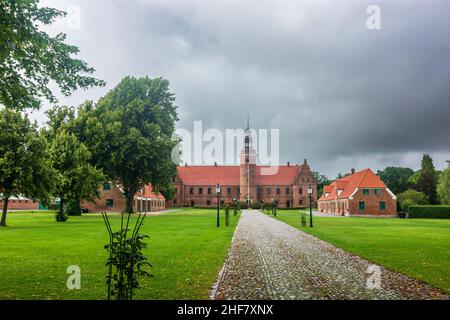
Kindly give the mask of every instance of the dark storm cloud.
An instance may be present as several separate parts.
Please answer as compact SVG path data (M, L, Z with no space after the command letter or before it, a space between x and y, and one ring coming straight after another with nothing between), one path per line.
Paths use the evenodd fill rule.
M81 1L46 1L42 3L64 9L68 5L79 5L82 15L81 30L66 30L62 22L51 30L67 32L69 40L79 46L85 59L97 69L97 75L109 82L107 88L77 93L66 101L75 105L87 98L96 100L126 75L162 76L170 80L180 108L180 127L191 129L195 120L204 120L204 127L233 128L245 126L245 116L250 113L252 126L256 128L279 128L281 137L281 161L299 162L308 157L314 169L333 176L350 168L370 167L377 169L389 165L405 165L417 167L422 152L431 152L440 168L450 156L450 1L376 1L381 9L381 30L371 31L366 28L366 8L373 2L361 1L289 1L285 0L197 1L138 0L132 1L107 0Z

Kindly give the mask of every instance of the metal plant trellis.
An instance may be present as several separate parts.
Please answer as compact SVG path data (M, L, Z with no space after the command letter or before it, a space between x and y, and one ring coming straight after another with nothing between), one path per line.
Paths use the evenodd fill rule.
M147 257L143 254L143 250L147 245L143 240L149 236L138 233L148 212L140 211L132 230L129 229L131 216L131 213L126 214L122 212L121 216L120 231L113 232L109 218L106 212L102 212L102 216L106 226L109 236L109 244L105 245L105 249L110 253L106 265L108 266L107 285L107 300L114 298L118 300L132 300L134 294L134 290L140 287L138 279L139 276L151 276L145 267L151 267ZM131 236L128 235L131 230Z

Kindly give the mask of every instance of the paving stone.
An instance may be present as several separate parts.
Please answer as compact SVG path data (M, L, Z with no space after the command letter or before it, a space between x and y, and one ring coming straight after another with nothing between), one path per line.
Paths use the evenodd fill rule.
M426 284L380 266L381 276L381 285L379 289L371 289L366 285L370 274L367 270L373 263L347 252L284 223L274 219L255 210L243 210L222 273L218 282L217 291L212 295L217 299L283 299L427 299L449 299L448 295Z

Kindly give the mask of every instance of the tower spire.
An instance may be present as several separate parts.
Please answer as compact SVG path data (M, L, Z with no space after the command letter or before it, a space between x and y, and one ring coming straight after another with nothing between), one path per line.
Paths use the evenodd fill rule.
M249 131L250 130L249 123L249 116L247 116L247 126L246 131Z

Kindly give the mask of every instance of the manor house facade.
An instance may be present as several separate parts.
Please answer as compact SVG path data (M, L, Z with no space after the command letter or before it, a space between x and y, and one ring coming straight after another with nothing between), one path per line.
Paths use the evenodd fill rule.
M306 160L301 164L290 164L274 167L256 165L256 153L252 145L252 140L249 128L247 126L244 143L244 147L240 154L240 166L232 166L217 165L209 166L196 166L186 165L177 167L177 174L174 180L174 184L176 191L172 200L167 200L167 205L175 207L191 207L195 206L206 207L213 207L217 206L216 184L221 184L221 204L230 203L235 199L242 201L255 202L270 202L277 199L280 208L299 207L309 207L309 199L307 191L308 186L312 186L313 192L312 196L313 208L317 203L317 183Z

